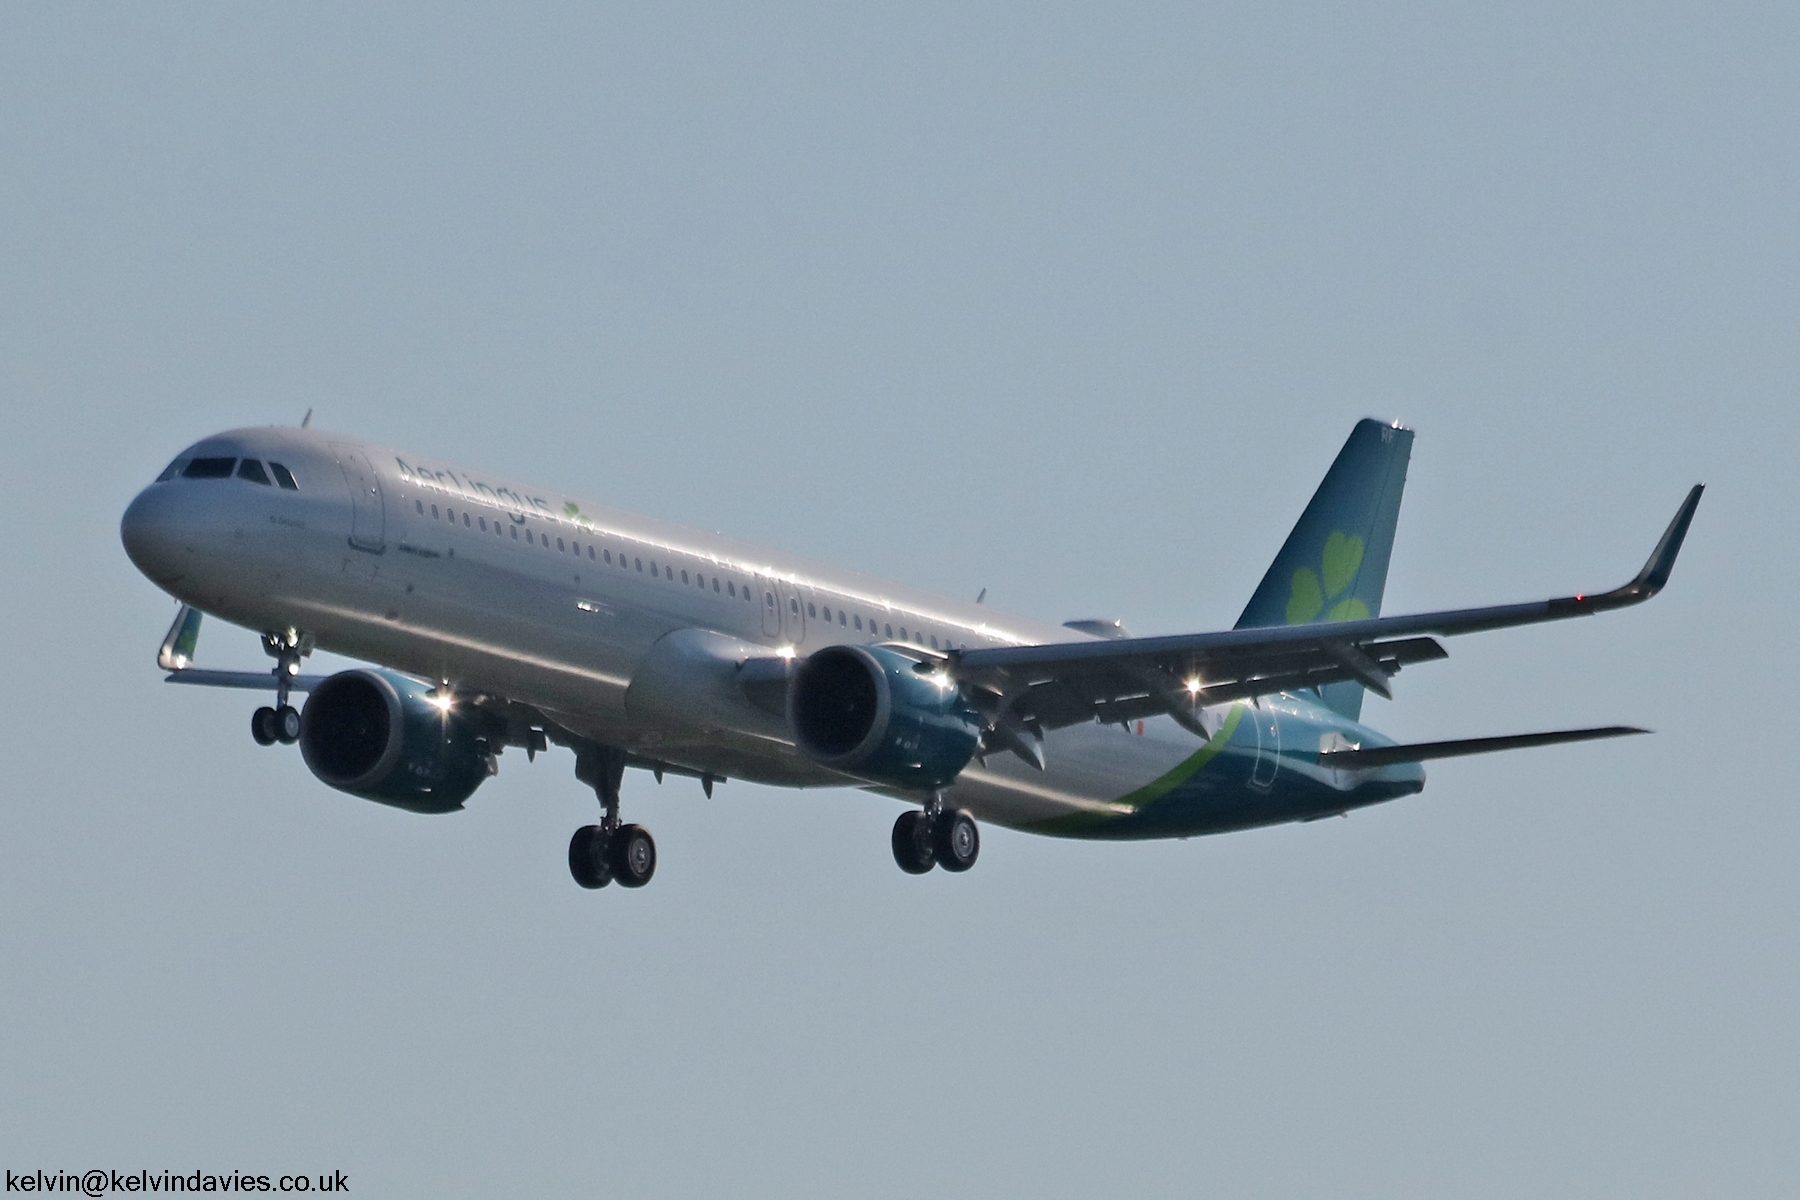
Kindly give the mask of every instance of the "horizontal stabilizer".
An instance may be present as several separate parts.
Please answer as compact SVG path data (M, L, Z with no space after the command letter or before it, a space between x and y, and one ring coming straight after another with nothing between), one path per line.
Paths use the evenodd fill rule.
M1646 729L1624 726L1604 727L1402 745L1323 751L1318 756L1319 765L1335 769L1362 769L1506 750L1648 733Z

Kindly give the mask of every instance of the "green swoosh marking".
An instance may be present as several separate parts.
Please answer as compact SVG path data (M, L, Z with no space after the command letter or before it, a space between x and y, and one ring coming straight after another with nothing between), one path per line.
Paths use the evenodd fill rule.
M1135 813L1147 805L1161 798L1195 775L1216 757L1230 741L1243 716L1246 707L1241 703L1235 703L1217 732L1197 751L1160 777L1118 799L1115 804L1128 807ZM1092 812L1077 812L1049 819L1029 826L1036 831L1046 833L1076 833L1119 819L1117 815Z
M1129 807L1135 811L1159 799L1196 774L1218 755L1231 739L1243 715L1244 704L1235 703L1218 731L1195 753L1159 778L1120 798L1116 803Z

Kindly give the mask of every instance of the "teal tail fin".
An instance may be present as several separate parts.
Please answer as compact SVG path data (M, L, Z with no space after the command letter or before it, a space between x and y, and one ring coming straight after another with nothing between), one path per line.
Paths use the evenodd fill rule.
M1237 628L1291 625L1358 619L1379 615L1413 436L1412 430L1364 418L1356 426L1237 622ZM1359 718L1363 695L1362 684L1350 681L1326 685L1319 694L1331 709L1353 720Z

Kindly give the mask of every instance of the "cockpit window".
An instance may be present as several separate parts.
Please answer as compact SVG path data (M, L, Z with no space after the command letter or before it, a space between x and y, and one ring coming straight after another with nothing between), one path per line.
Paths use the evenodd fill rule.
M239 478L245 479L266 486L270 486L271 482L260 461L246 458L241 461L237 473Z
M157 477L156 482L165 482L175 477L179 470L184 465L186 460L182 458L177 458L169 464L161 474Z
M182 472L183 478L196 479L229 478L237 459L232 457L200 457L189 462Z
M267 466L281 488L288 490L297 490L297 484L293 475L284 465L271 461Z

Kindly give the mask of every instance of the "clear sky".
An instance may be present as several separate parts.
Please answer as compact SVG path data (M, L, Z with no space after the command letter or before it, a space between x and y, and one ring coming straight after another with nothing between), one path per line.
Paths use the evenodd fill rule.
M1787 746L1794 674L1800 351L1800 9L1717 4L640 6L7 6L0 13L0 454L10 505L0 564L8 652L0 699L0 1166L347 1172L357 1196L1788 1196L1800 1174L1800 813ZM924 585L1043 618L1118 617L1140 634L1229 626L1356 418L1402 419L1418 431L1386 611L1543 597L1629 578L1692 482L1711 485L1668 592L1629 613L1453 641L1449 661L1409 669L1365 717L1406 741L1629 721L1657 736L1435 764L1424 795L1337 820L1184 842L1090 846L989 830L973 873L907 878L888 857L891 800L628 777L627 813L656 832L662 864L644 891L583 893L566 876L566 838L599 811L563 752L504 764L461 815L422 818L334 793L247 732L253 697L165 687L152 657L175 606L129 566L116 537L122 507L187 442L230 425L297 422L312 407L318 425ZM214 667L263 662L249 633L209 627L200 658Z

